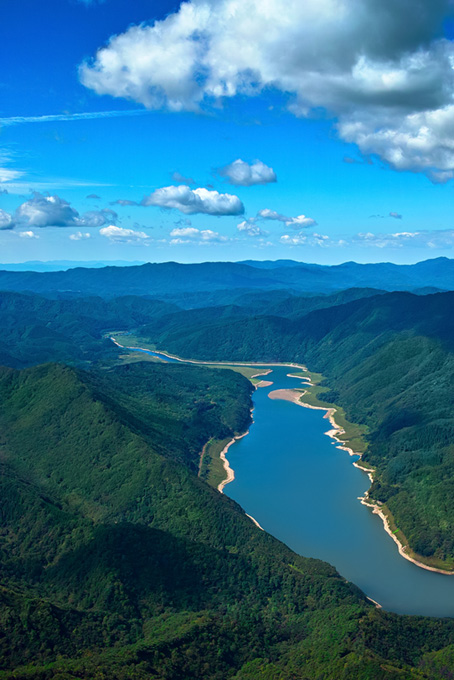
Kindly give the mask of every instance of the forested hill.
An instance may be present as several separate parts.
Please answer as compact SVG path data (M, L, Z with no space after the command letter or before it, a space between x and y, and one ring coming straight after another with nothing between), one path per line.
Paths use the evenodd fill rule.
M367 425L370 432L368 449L363 459L378 469L378 480L373 486L372 497L386 505L392 513L401 539L409 544L414 551L437 567L454 568L454 510L450 501L454 476L454 317L454 292L420 296L407 293L390 293L313 311L296 319L264 315L232 320L201 321L201 309L186 313L178 327L175 315L165 315L142 329L145 335L160 348L179 355L215 360L296 361L304 363L312 370L323 373L331 392L325 397L344 407L350 420Z
M194 264L180 264L173 262L126 267L78 268L57 272L24 272L0 271L0 290L29 291L48 294L57 292L75 295L100 295L104 297L111 297L128 294L161 296L171 294L232 290L274 290L283 289L301 292L324 293L356 287L365 287L389 290L415 290L430 287L445 290L454 290L454 261L446 258L440 258L411 265L396 265L389 263L363 265L351 262L335 266L326 266L292 262L267 263L231 263L225 262Z
M99 297L83 298L68 300L51 300L35 295L26 295L9 292L0 293L0 364L16 367L21 367L54 360L64 361L72 363L83 363L92 362L102 355L105 359L112 350L112 343L102 340L103 333L114 330L125 330L145 323L163 314L179 309L170 303L129 296L106 301Z
M254 525L235 503L208 486L193 473L195 453L205 439L243 430L249 421L251 384L239 374L207 368L143 363L88 374L60 365L50 364L23 370L0 369L1 494L0 573L0 676L1 680L148 679L176 680L193 678L250 680L298 678L343 680L445 678L444 668L454 649L454 622L390 615L376 610L355 587L348 584L328 564L300 557Z
M108 300L98 297L75 297L68 299L49 299L36 295L11 292L0 292L0 363L18 368L48 361L57 360L80 365L86 365L100 359L116 358L118 354L111 342L103 339L104 334L114 331L127 330L152 323L157 324L160 318L175 319L176 327L180 328L188 314L171 302L132 296L125 296ZM201 309L197 314L196 324L210 323L224 319L243 319L255 313L258 308L284 316L293 317L309 311L345 301L373 295L377 292L369 289L352 289L331 295L307 297L258 293L251 301L251 295L227 296L237 303L210 309ZM188 296L184 295L183 304L189 304ZM195 317L189 314L188 319L195 321Z

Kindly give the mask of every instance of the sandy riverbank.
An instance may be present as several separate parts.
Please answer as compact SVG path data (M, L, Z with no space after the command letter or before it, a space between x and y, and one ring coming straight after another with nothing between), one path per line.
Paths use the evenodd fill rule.
M234 471L230 466L229 462L226 455L230 447L237 441L241 439L249 434L249 429L248 431L231 439L220 453L220 459L222 460L224 469L226 473L226 478L222 481L220 483L217 488L219 492L223 493L225 486L235 480L235 476Z
M318 407L306 403L301 400L306 392L305 390L299 391L295 389L281 389L269 393L269 398L274 399L280 399L290 401L303 407L315 410L321 410L326 412L324 418L328 419L333 429L329 430L325 434L335 440L337 444L337 448L345 451L354 456L362 457L362 454L353 451L350 447L346 446L344 441L338 438L346 432L336 422L333 415L337 412L335 408ZM386 532L393 540L396 544L400 555L417 566L426 570L446 575L454 576L454 572L436 568L419 561L407 553L407 547L401 543L395 534L391 529L389 521L383 510L383 508L369 499L369 491L366 491L363 497L359 498L360 502L365 506L372 510L373 514L378 515L382 521ZM358 462L354 462L353 465L367 474L372 485L374 479L374 469L364 467Z
M255 384L255 387L258 388L268 387L272 385L274 383L271 381L267 381L263 380Z
M224 489L226 485L234 481L235 477L234 470L230 466L229 462L226 455L230 447L237 441L248 435L249 430L242 435L237 436L231 439L221 452L220 457L223 462L223 466L226 473L226 478L219 484L217 488L220 493L224 493ZM244 514L261 530L264 531L263 527L259 524L255 518L247 513Z

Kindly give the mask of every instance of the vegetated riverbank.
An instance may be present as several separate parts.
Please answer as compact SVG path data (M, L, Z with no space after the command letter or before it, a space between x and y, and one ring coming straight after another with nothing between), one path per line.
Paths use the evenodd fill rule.
M337 406L331 406L323 402L318 396L322 391L318 384L323 377L319 374L312 374L308 371L306 376L302 374L288 376L297 378L308 379L309 390L288 389L276 390L268 395L271 399L282 399L291 401L303 407L326 412L324 418L328 419L333 428L325 433L337 443L337 447L353 456L357 456L361 459L366 446L366 442L360 442L362 434L358 434L358 426L347 422L342 409ZM446 575L454 575L454 571L447 570L435 565L435 561L417 554L411 548L404 534L396 525L392 514L385 504L381 504L370 498L368 490L363 497L359 497L360 502L367 507L382 520L385 530L396 544L400 555L420 568ZM375 469L364 463L355 462L354 466L363 471L368 475L371 485L374 480ZM337 422L334 416L338 417L339 412L346 427ZM361 450L353 450L352 440L363 445L356 447Z

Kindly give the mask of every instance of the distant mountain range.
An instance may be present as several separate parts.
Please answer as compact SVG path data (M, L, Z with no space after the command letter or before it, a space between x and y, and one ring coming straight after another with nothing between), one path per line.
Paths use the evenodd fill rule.
M91 268L99 268L109 266L131 266L145 264L141 261L127 261L119 260L81 261L59 260L53 261L29 261L21 263L0 263L0 270L11 271L34 271L38 272L59 271L65 270L78 267Z
M328 293L349 288L376 288L387 291L402 290L427 293L442 290L454 290L454 259L438 258L411 265L398 265L390 263L370 264L361 264L350 262L334 266L308 264L289 261L236 263L222 262L210 262L198 264L181 264L173 262L122 267L110 266L99 268L76 267L65 271L33 272L0 270L0 290L29 291L44 294L56 292L75 295L99 295L106 297L129 294L159 296L192 292L208 292L232 290L291 290L300 294Z

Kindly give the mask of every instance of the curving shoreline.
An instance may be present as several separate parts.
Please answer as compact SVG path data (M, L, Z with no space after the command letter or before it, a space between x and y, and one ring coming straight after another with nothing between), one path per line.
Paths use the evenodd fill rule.
M237 441L241 439L249 434L249 430L241 435L236 436L231 439L220 453L220 458L223 462L223 466L226 473L226 478L219 483L217 490L222 494L226 485L234 481L235 477L234 470L230 466L229 462L226 455L230 447Z
M217 488L218 491L222 494L224 493L224 489L226 485L234 481L235 477L234 470L230 466L229 462L226 455L230 447L239 440L243 438L249 434L249 430L243 434L235 437L231 439L221 452L220 457L223 462L223 466L227 476L224 480L221 481ZM264 531L263 527L259 523L254 517L245 512L245 514L260 530Z
M344 441L339 439L340 435L345 434L345 430L336 423L334 416L336 412L336 408L332 407L323 407L315 406L301 401L307 390L298 391L295 389L282 389L270 392L268 396L272 399L280 399L292 402L309 409L326 411L324 418L328 419L333 429L327 431L325 434L334 440L337 444L337 448L346 451L352 456L358 456L361 460L362 454L353 451L350 447L346 446ZM454 576L454 572L433 567L417 560L407 553L407 548L397 537L391 528L390 523L381 506L372 502L369 498L369 490L367 490L363 497L359 497L361 504L367 507L382 520L385 531L393 540L396 544L400 555L420 568L445 575ZM371 483L374 481L374 469L365 467L355 461L353 465L367 474Z

